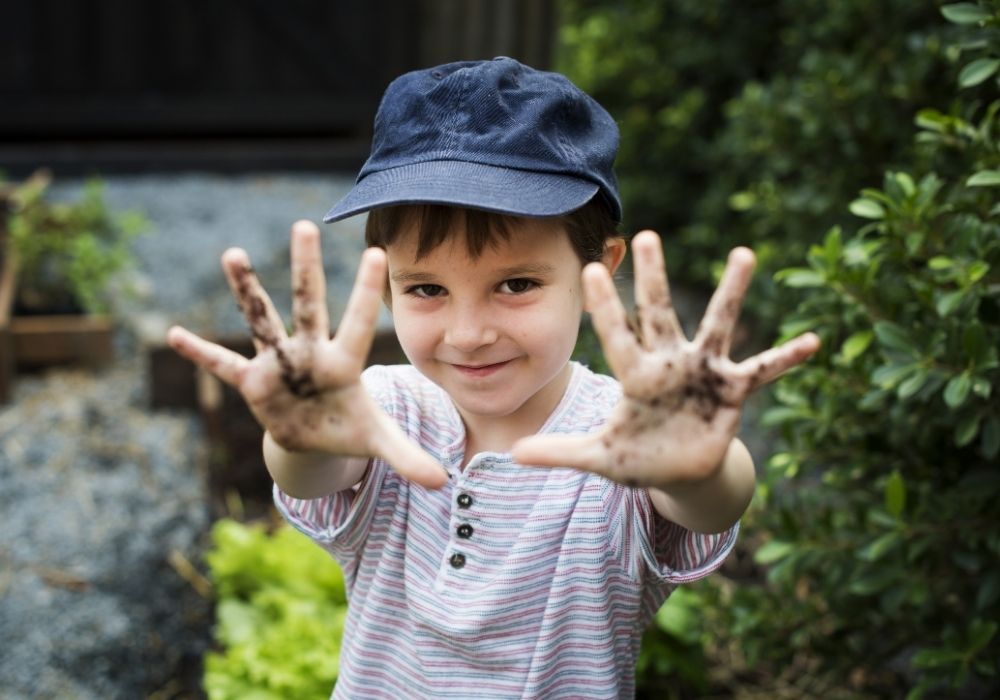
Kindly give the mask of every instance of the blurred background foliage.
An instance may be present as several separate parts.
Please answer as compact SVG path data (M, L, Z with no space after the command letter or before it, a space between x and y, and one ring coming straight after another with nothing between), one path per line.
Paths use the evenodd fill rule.
M996 89L991 80L969 94L956 95L955 76L960 41L968 41L968 26L951 25L940 16L939 3L903 0L563 0L558 67L609 109L622 127L622 147L617 164L625 205L627 230L651 227L665 235L670 270L676 281L703 286L712 282L712 266L734 244L752 245L760 260L761 272L752 291L753 311L777 320L787 309L768 273L801 260L810 243L817 242L832 225L850 225L853 219L845 206L861 188L878 184L884 169L921 164L922 150L913 140L913 119L919 109L932 106L948 114L966 110Z
M1000 1L949 3L905 0L671 0L564 0L559 67L609 109L622 127L622 148L618 164L629 232L648 227L663 232L672 284L708 289L728 248L740 244L753 246L761 262L747 305L759 343L813 329L825 340L821 354L774 386L763 423L775 432L776 450L760 473L760 493L744 522L743 563L670 599L645 638L640 666L640 697L996 697L1000 652L1000 537L994 510L1000 496L1000 403L997 398L1000 334L1000 124Z

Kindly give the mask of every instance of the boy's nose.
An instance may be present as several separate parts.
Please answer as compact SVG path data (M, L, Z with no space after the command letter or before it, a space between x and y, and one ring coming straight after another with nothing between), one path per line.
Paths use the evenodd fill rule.
M463 352L470 352L497 342L498 334L487 310L470 306L454 312L445 331L444 342L449 345Z

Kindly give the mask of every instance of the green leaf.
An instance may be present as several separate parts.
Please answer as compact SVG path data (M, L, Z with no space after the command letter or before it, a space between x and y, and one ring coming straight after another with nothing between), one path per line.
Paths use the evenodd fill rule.
M989 78L1000 69L1000 59L983 58L979 58L964 67L959 74L959 83L961 87L971 87L980 84Z
M966 185L971 187L978 186L996 186L1000 185L1000 170L983 170L974 174L967 179Z
M808 268L790 268L782 270L775 274L775 280L790 287L797 288L802 288L823 286L826 282L825 276L815 270Z
M958 408L965 402L971 387L971 378L968 372L954 376L948 383L945 388L944 395L944 399L947 405L951 408Z
M842 345L840 353L845 362L851 362L863 353L870 345L875 336L871 330L858 331L847 338Z
M776 540L771 540L759 548L754 555L754 561L759 564L764 565L772 564L788 556L794 550L795 546L792 542Z
M864 198L860 198L851 202L849 206L849 211L856 216L863 218L878 220L885 218L885 210L882 205L872 199Z
M973 284L983 278L990 269L989 263L979 260L971 264L966 272L965 278L968 284Z
M900 542L901 538L898 532L893 531L882 535L857 552L858 557L863 560L869 562L873 562L880 559Z
M777 406L769 409L764 412L760 420L762 425L766 427L774 427L789 422L795 421L810 420L815 416L811 409L803 407Z
M954 260L948 257L942 256L935 256L928 261L928 267L933 270L942 271L950 269L954 266Z
M998 627L998 623L992 620L986 621L979 619L974 619L970 626L970 637L967 651L970 655L974 654L983 648L996 634Z
M874 330L879 342L883 347L909 354L914 354L914 343L905 329L898 324L888 321L879 321L874 325Z
M912 178L908 173L902 172L898 172L893 174L894 179L900 187L907 198L912 197L916 191L916 187Z
M891 364L878 367L871 375L871 382L882 389L892 389L907 376L915 370L916 366L912 364Z
M969 444L975 438L979 431L982 414L978 412L967 414L958 424L955 430L954 441L956 446L963 447Z
M982 376L973 377L972 384L972 392L981 398L988 399L992 392L992 386L987 378Z
M923 649L917 652L913 658L913 664L918 668L933 668L945 666L961 662L964 655L961 651L950 649L942 649Z
M901 399L906 399L917 393L925 384L929 376L929 371L924 368L919 368L897 387L897 396Z
M894 517L898 519L902 514L905 508L906 498L906 490L904 481L902 476L898 470L894 470L890 475L886 483L884 495L885 506L888 512Z
M952 119L950 116L944 114L937 110L929 109L923 109L917 112L915 119L915 124L920 128L939 133L945 132Z
M963 2L942 6L940 9L941 13L948 21L958 24L976 24L984 21L990 18L990 13L985 9L974 3Z
M968 296L966 290L957 290L942 294L936 299L935 308L939 316L944 317L948 316L954 312L961 304L964 299Z

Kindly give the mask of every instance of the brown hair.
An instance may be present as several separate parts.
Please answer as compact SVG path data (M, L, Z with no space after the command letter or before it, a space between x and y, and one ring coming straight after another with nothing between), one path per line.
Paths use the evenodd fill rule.
M487 246L494 247L501 241L509 240L512 228L516 227L520 217L484 211L437 204L410 204L385 207L369 211L365 232L366 244L370 247L386 247L394 242L400 232L414 221L419 222L418 259L428 254L444 241L457 217L464 216L465 242L470 259L477 259ZM550 218L563 223L572 245L582 264L601 260L608 239L620 236L615 223L606 205L599 197L595 197L582 207L568 214Z

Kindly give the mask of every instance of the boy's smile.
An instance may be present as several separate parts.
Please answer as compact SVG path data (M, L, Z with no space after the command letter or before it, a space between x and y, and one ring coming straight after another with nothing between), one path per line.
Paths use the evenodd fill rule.
M583 305L580 262L561 223L551 220L525 219L511 230L509 240L497 239L497 246L488 246L476 260L469 257L461 223L442 244L417 261L417 229L404 231L387 249L392 313L400 344L412 364L449 394L467 427L467 448L474 444L477 450L506 451L515 439L537 431L561 399L570 377L569 359L575 344Z

